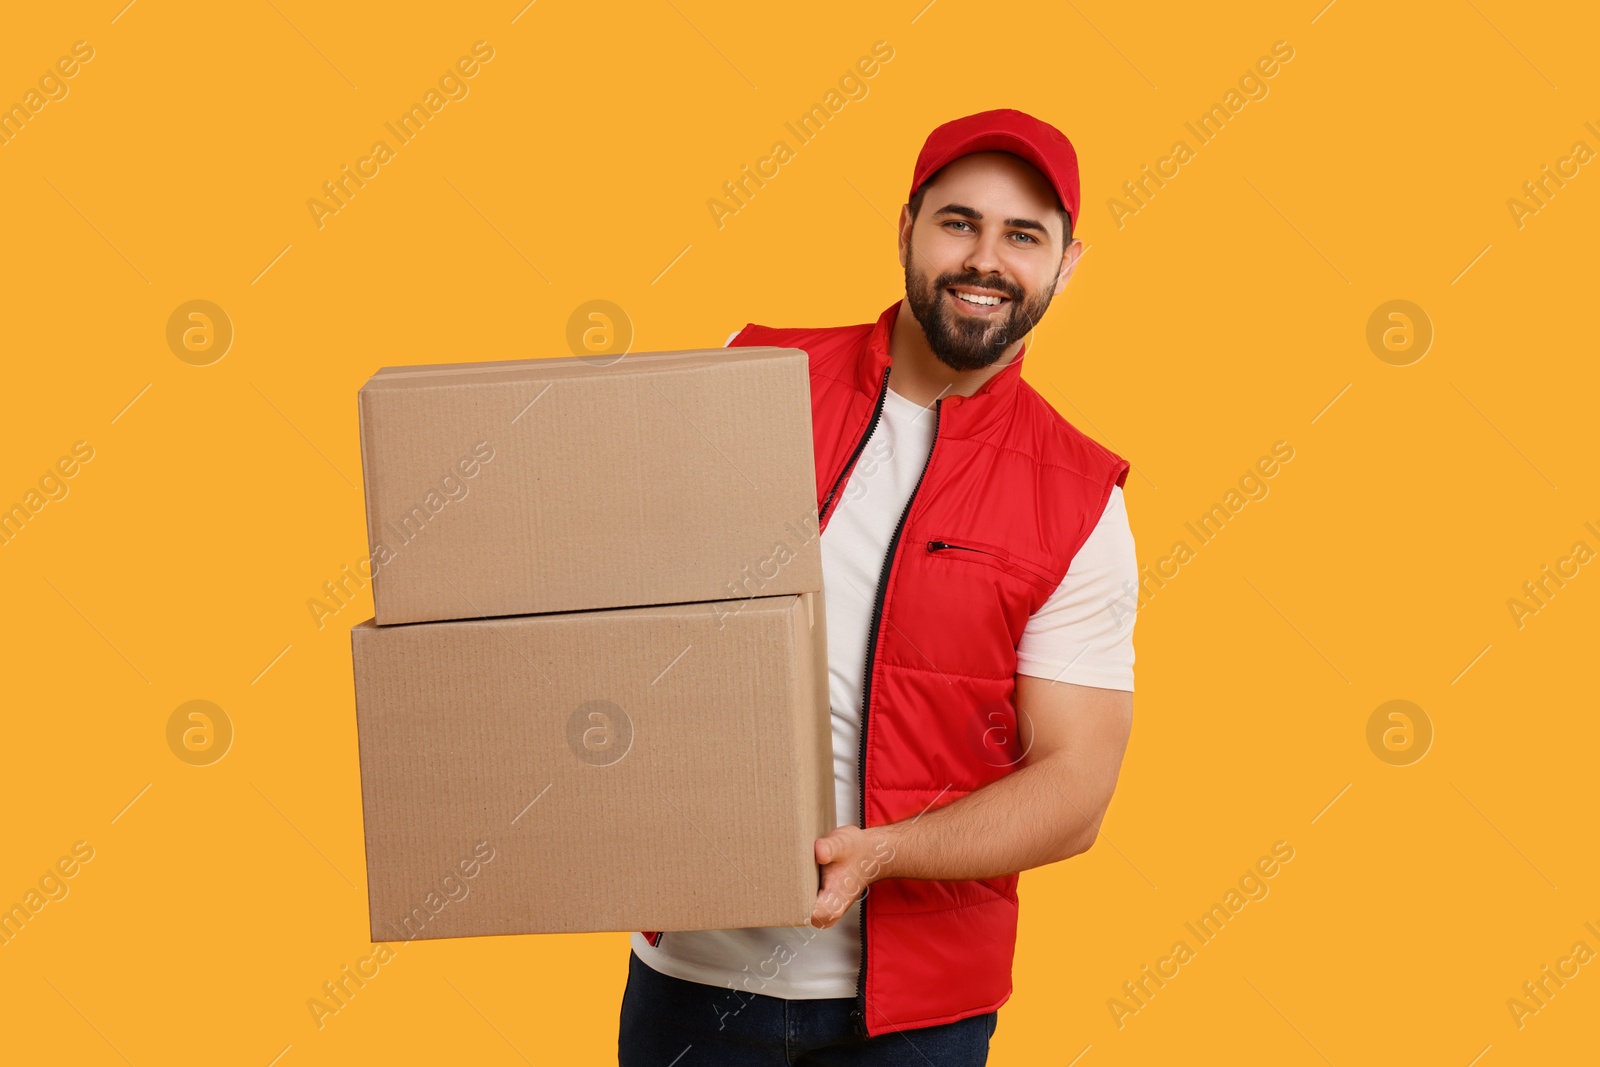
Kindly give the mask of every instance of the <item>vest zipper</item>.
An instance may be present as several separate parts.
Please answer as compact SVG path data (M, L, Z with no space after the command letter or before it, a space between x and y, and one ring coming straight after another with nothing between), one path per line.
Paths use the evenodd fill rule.
M819 532L827 516L828 509L841 485L852 470L879 420L884 406L891 367L885 367L872 418L865 432L858 441L843 469L836 479L821 507L819 514Z
M868 637L864 675L858 763L859 825L866 829L866 757L873 663L888 581L903 528L937 447L942 397L934 402L933 438L929 453L891 538L880 575ZM859 971L856 1015L858 1032L864 1037L868 1032L866 1020L867 934L867 903L871 886L862 894L860 924L861 960Z

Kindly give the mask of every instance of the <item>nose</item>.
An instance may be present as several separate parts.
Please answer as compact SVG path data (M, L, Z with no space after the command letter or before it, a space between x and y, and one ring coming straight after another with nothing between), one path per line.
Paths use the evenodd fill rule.
M999 243L1001 236L997 231L991 229L973 241L963 265L969 273L977 275L996 275L1002 273L1002 262Z

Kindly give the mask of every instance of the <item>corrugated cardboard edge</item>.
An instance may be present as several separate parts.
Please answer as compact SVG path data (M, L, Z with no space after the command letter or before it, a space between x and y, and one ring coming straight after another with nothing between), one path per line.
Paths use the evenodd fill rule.
M381 367L371 375L362 388L403 389L413 384L435 386L440 378L460 377L462 385L497 380L479 376L504 373L511 382L525 376L535 380L556 380L568 371L576 371L585 377L627 363L648 365L676 361L691 364L702 361L712 363L720 360L743 361L799 357L808 363L810 358L804 350L775 346L743 346L736 349L724 347L633 353L608 363L594 363L595 357L571 356L516 360L466 362L455 364L428 364ZM436 379L431 382L410 382L405 379Z
M375 432L373 421L374 412L369 403L369 396L364 387L357 394L358 434L361 464L365 552L369 557L369 574L374 602L375 615L384 613L381 604L382 584L375 579L382 563L371 555L376 547L372 539L375 518L374 497L376 443L370 439Z
M835 829L837 820L833 765L833 736L829 695L825 617L823 592L817 591L798 595L790 617L800 688L807 696L814 714L795 718L795 750L802 762L801 771L814 791L814 800L809 809L797 812L801 840L812 843L803 861L816 876L820 889L820 872L815 862L814 841ZM797 925L809 922L816 898L816 889L805 895Z
M363 635L376 629L375 619L369 619L352 627L350 634L351 640L352 672L358 742L357 746L358 762L358 790L362 798L361 808L364 873L372 869L371 841L367 832L366 817L368 806L364 783L370 780L376 769L365 765L365 758L361 752L359 723L363 704L362 673L359 666L361 659L356 652L356 643L363 639ZM377 920L377 910L372 896L373 888L370 877L367 881L367 908L369 919L369 931L371 942L377 944L391 941L389 937L381 935Z

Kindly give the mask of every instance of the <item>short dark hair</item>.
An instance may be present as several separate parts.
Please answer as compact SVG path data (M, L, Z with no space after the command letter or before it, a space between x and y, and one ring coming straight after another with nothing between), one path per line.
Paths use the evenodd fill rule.
M920 211L924 197L929 186L935 183L945 168L941 168L927 178L908 202L911 218L914 223ZM1058 204L1057 212L1061 221L1063 237L1063 252L1072 240L1072 221L1068 212Z

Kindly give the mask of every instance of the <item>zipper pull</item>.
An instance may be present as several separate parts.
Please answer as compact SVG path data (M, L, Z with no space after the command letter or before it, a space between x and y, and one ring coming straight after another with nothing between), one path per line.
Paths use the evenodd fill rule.
M947 542L940 540L931 540L926 544L929 552L946 549L954 549L966 551L977 552L988 555L996 554L987 550Z

